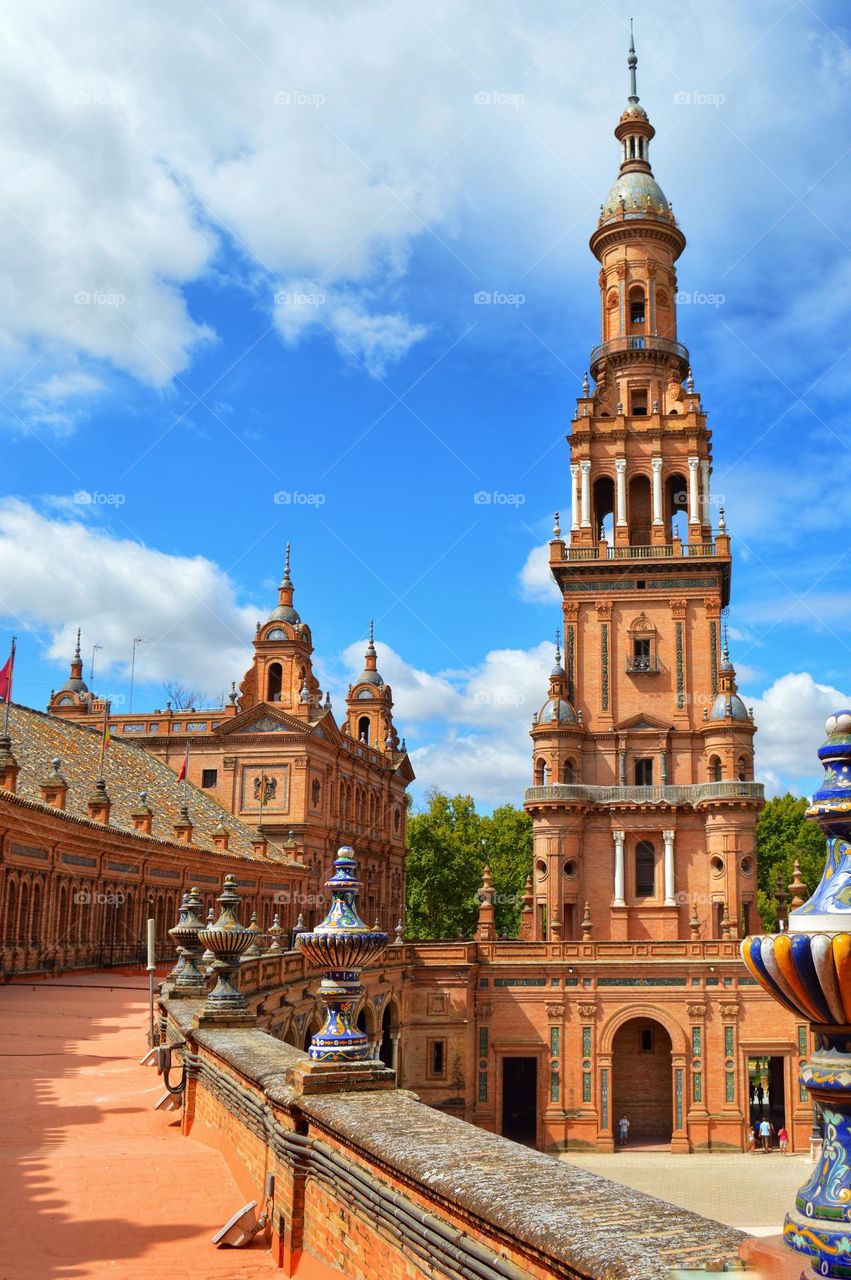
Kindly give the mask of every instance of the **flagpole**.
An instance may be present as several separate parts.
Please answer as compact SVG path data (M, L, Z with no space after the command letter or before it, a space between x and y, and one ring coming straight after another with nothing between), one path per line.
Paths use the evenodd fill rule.
M98 781L103 780L104 776L104 763L106 740L106 735L108 728L108 719L111 707L111 703L107 700L104 704L104 710L101 742L100 747L98 767Z
M190 744L187 739L187 743L185 755L185 764L184 775L182 781L182 785L183 789L182 794L182 803L185 808L187 802L186 793L188 777L188 770L190 750Z
M12 698L12 685L16 647L16 637L13 635L11 643L9 682L4 715L4 736L9 737L9 728L10 706Z

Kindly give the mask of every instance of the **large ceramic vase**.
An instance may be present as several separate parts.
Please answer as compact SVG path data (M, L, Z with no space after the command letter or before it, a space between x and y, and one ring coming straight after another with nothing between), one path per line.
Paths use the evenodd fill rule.
M851 1278L851 711L840 711L826 721L827 741L818 752L826 774L822 788L815 795L806 816L820 824L827 838L827 857L821 881L809 901L789 915L788 933L743 939L742 955L753 976L779 1002L812 1025L815 1050L802 1065L800 1079L820 1111L823 1134L822 1152L809 1179L800 1189L784 1225L784 1240L791 1249L809 1256L815 1275Z
M325 886L331 893L331 904L327 916L312 932L297 934L296 945L311 965L325 971L317 994L326 1007L325 1021L319 1032L313 1037L308 1053L311 1060L326 1062L356 1062L370 1059L370 1046L366 1035L353 1025L354 1010L363 990L360 980L361 969L382 954L388 942L387 934L369 929L358 916L355 901L360 885L356 875L356 863L353 850L346 846L339 849L332 876Z

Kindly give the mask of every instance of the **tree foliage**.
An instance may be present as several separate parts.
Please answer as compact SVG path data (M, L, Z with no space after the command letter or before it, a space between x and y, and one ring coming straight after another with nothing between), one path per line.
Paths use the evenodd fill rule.
M803 880L810 895L820 881L825 859L825 838L819 826L803 817L809 802L805 799L788 794L769 800L759 817L756 830L757 855L758 907L765 929L770 930L776 929L778 914L777 881L780 874L787 885L792 880L794 861L799 860Z
M479 900L477 896L485 863L490 866L495 895L497 932L515 936L519 925L525 880L532 867L532 823L527 814L511 805L501 806L489 816L479 814L471 797L462 795L450 797L435 789L429 793L427 809L408 818L408 836L410 851L407 863L407 935L412 938L431 939L471 937L477 923Z

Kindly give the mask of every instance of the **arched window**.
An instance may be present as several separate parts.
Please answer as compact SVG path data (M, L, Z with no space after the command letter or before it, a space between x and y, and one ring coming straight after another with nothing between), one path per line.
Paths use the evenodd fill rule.
M643 898L654 896L655 891L655 851L654 846L650 841L642 840L637 843L635 855L635 889L636 897Z
M739 781L748 781L751 777L751 762L749 757L743 754L739 757L737 767L737 777Z
M546 762L543 758L539 758L536 762L535 767L535 786L543 786L547 785L547 767Z
M639 285L633 285L629 291L629 333L643 333L645 329L646 311L644 288Z
M708 764L709 776L711 781L717 782L722 780L722 763L720 759L716 754L710 757Z
M563 769L563 782L566 784L571 784L575 782L576 778L576 767L574 759L570 759L564 762Z
M282 667L280 663L274 662L267 668L267 701L276 701L280 700L282 685Z
M368 716L361 716L358 721L358 740L369 743L370 720Z

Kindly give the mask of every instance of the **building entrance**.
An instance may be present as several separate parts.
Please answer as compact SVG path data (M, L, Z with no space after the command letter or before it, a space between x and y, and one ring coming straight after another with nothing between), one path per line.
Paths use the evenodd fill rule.
M625 1116L629 1120L628 1145L663 1145L671 1142L673 1126L672 1046L669 1034L661 1024L651 1018L637 1017L626 1022L616 1033L613 1044L613 1106L612 1125L617 1145L620 1120Z
M772 1127L769 1144L772 1148L778 1145L778 1131L786 1126L785 1073L785 1060L782 1055L772 1056L767 1055L748 1058L748 1075L751 1125L759 1126L764 1119L768 1119ZM761 1138L757 1137L757 1147L762 1146Z
M502 1135L525 1145L535 1146L537 1137L537 1059L533 1057L507 1057L503 1060Z

